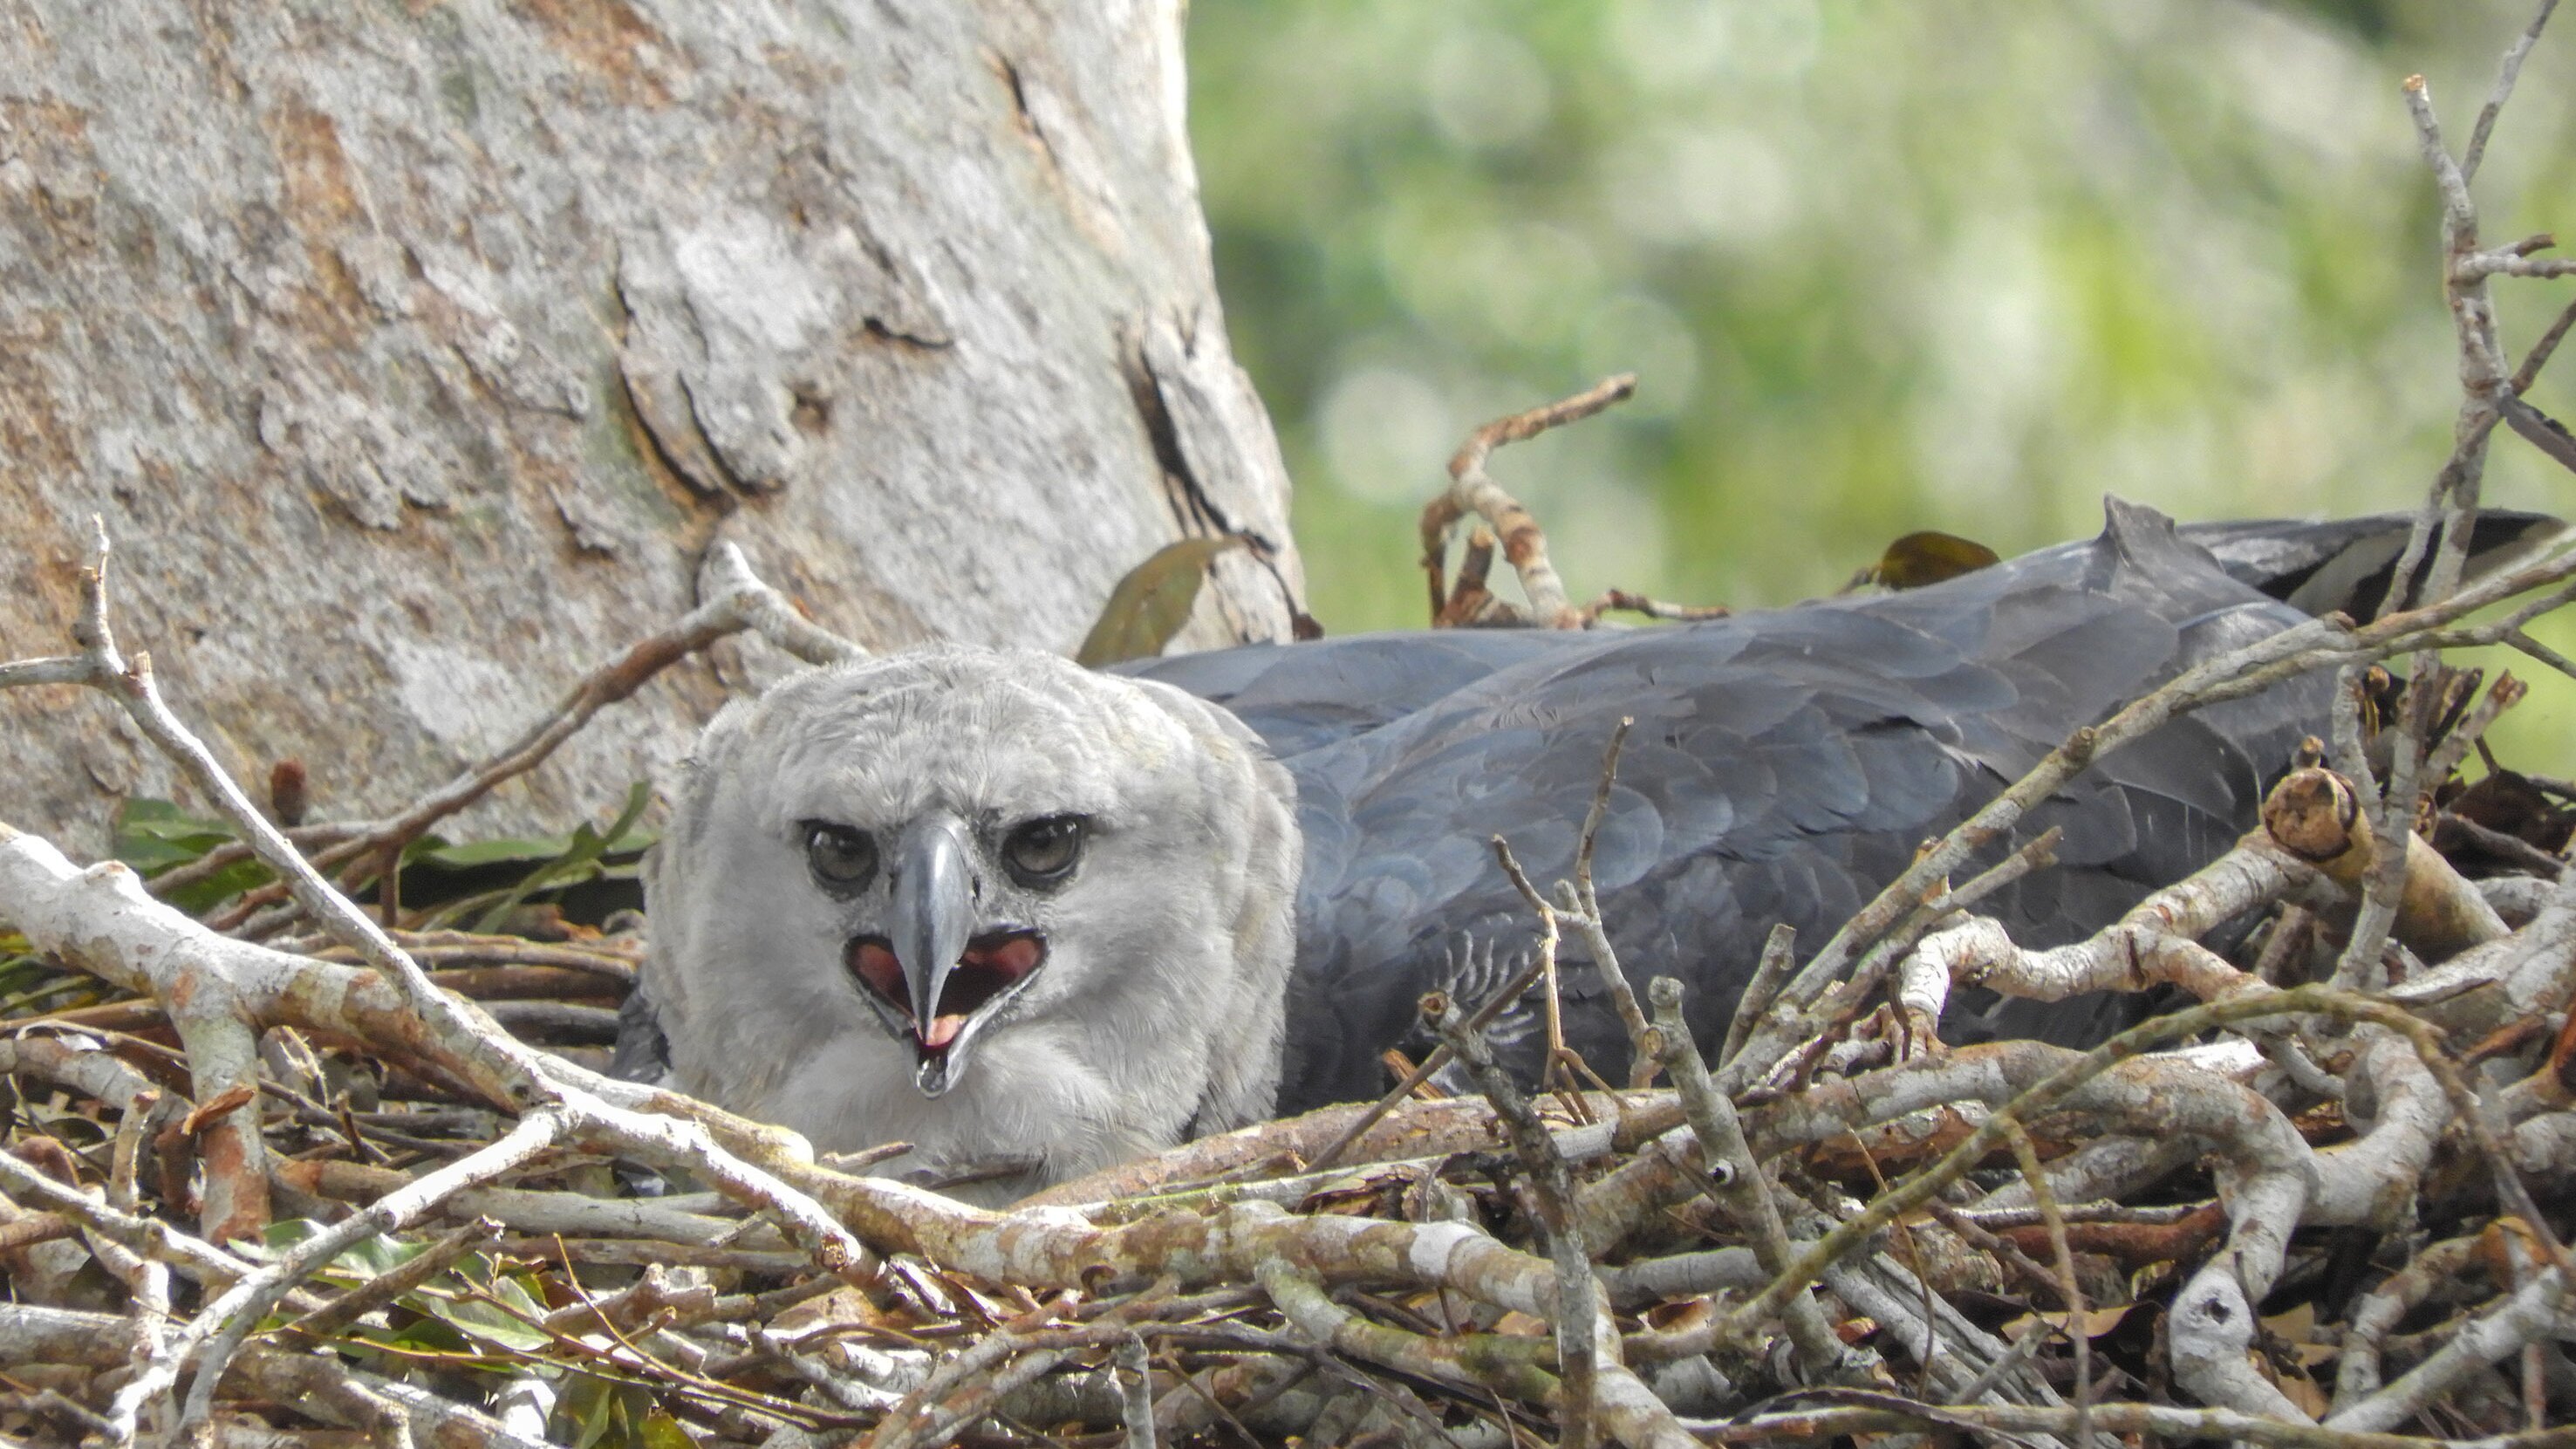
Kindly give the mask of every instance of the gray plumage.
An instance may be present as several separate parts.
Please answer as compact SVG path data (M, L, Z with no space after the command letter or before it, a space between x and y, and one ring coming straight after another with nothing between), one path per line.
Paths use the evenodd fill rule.
M645 881L653 933L649 991L674 1085L749 1115L797 1129L826 1151L909 1141L930 1164L1012 1166L1015 1177L1055 1180L1268 1115L1275 1092L1299 855L1286 774L1231 715L1169 686L1093 674L1041 653L944 647L807 672L718 715L691 759ZM961 864L968 926L952 951L993 933L1036 932L1045 957L931 1062L853 967L853 941L908 935L897 909L943 861ZM1079 863L1061 885L1022 885L997 854L1017 826L1070 817L1086 822ZM841 898L818 882L808 839L821 824L868 832L881 842L881 868ZM928 820L944 839L906 854L900 844Z
M1376 1094L1384 1048L1413 1045L1414 1001L1435 985L1475 994L1527 958L1532 922L1491 861L1488 838L1501 833L1541 883L1566 874L1614 724L1635 717L1595 864L1610 934L1633 978L1680 975L1700 1034L1721 1032L1771 924L1787 920L1810 951L1913 853L2083 725L2175 672L2304 618L2284 597L2322 608L2383 588L2403 519L2177 530L2159 515L2113 502L2105 533L1914 592L1840 599L1697 625L1632 631L1400 634L1187 656L1096 675L1052 656L949 647L809 672L719 716L699 745L646 878L653 956L629 1009L618 1065L803 1132L825 1151L912 1141L915 1166L1001 1169L996 1197L1280 1112ZM2323 726L2331 681L2313 676L2182 718L2087 773L2023 824L2065 829L2058 865L1990 905L2027 945L2072 940L2213 857L2244 829L2298 737ZM1946 1029L2088 1040L2125 1020L2129 1000L2001 1004L1965 995ZM1570 1038L1599 1071L1616 1076L1628 1052L1591 963L1569 942L1562 971ZM2488 562L2549 530L2522 514L2481 530ZM1538 1045L1526 1011L1504 1018L1497 1045L1527 1073Z

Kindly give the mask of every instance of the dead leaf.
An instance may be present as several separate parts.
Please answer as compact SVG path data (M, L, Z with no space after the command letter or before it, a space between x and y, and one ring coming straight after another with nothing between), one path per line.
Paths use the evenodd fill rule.
M2278 1386L2285 1396L2315 1419L2322 1421L2330 1411L2331 1401L2320 1385L2304 1373L2278 1375Z
M1247 535L1229 534L1212 537L1184 538L1157 551L1120 580L1076 654L1076 661L1089 669L1160 654L1187 621L1208 569L1221 554L1250 543Z
M2024 1315L2005 1324L2000 1331L2007 1340L2017 1342L2032 1331L2043 1326L2064 1333L2071 1321L2068 1313L2062 1310ZM2082 1327L2087 1339L2099 1338L2113 1332L2136 1304L2088 1310L2083 1316Z
M238 1083L197 1106L183 1119L182 1130L189 1135L197 1135L209 1124L244 1105L257 1096L256 1088L248 1084Z
M1894 540L1866 574L1867 580L1895 590L1919 588L1982 569L2000 561L1995 550L1967 538L1936 531L1919 531Z
M2316 1331L2316 1312L2313 1303L2302 1303L2283 1313L2261 1319L2263 1328L2280 1340L2290 1360L2302 1373L2337 1358L2339 1350L2335 1344L2319 1341Z
M820 1297L791 1305L778 1313L769 1326L773 1331L791 1337L800 1337L819 1329L842 1328L874 1328L883 1323L885 1316L858 1288L841 1286Z
M2308 1341L2313 1335L2316 1317L2314 1304L2303 1302L2282 1313L2262 1318L2261 1322L2264 1328L2286 1341L2294 1343Z
M1707 1295L1699 1295L1687 1299L1673 1300L1650 1306L1642 1311L1641 1318L1650 1328L1669 1333L1697 1327L1714 1318L1716 1310L1715 1300Z
M1386 1195L1387 1183L1369 1180L1355 1173L1352 1177L1317 1189L1300 1202L1298 1211L1360 1217L1372 1215Z

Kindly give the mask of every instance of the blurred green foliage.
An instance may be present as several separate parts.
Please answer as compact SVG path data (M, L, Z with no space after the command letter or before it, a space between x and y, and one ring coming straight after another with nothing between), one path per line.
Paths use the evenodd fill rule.
M1194 0L1191 39L1193 132L1233 342L1275 416L1298 490L1295 515L1317 616L1334 633L1423 622L1411 520L1469 427L1630 368L1643 374L1638 398L1607 415L1498 456L1492 471L1536 510L1578 598L1616 586L1680 601L1762 606L1831 591L1900 533L1943 528L2012 552L2094 530L2105 490L2193 519L2412 508L2449 451L2456 358L2438 284L2434 193L2399 88L2422 72L2457 150L2529 5L2525 0L2313 0L2305 5L2166 0L1880 0ZM2549 35L2534 54L2477 183L2491 242L2566 225L2576 149L2569 139L2573 33ZM2507 437L2488 476L2489 502L2570 512L2570 482ZM2502 315L2517 350L2549 323L2566 284L2503 283ZM2545 410L2576 413L2564 378L2536 394Z

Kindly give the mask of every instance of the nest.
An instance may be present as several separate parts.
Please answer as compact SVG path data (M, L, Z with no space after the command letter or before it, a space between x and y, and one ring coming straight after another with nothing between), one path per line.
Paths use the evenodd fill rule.
M2446 200L2446 270L2469 387L2460 438L2395 575L2425 586L2367 625L2332 616L2206 663L2082 731L1943 839L1803 963L1780 933L1715 1054L1682 1031L1675 984L1622 979L1583 871L1552 893L1525 881L1538 964L1489 1003L1424 1000L1442 1046L1383 1099L1201 1141L992 1212L810 1152L799 1138L601 1071L642 943L621 902L642 803L557 841L446 846L427 834L677 659L744 629L814 662L850 655L719 545L695 611L601 667L502 754L386 820L295 828L300 772L281 767L260 810L169 709L110 627L106 539L85 573L76 654L0 665L0 686L71 683L105 692L187 773L216 815L130 806L114 861L86 868L0 825L0 1074L14 1094L0 1170L0 1433L35 1442L938 1446L945 1443L1688 1444L1957 1436L2046 1447L2209 1437L2309 1449L2563 1442L2576 1394L2568 1181L2576 1165L2576 877L2564 869L2576 786L2495 761L2481 738L2522 685L2444 666L2440 650L2497 643L2575 673L2523 627L2576 595L2576 554L2459 587L2486 442L2499 421L2576 467L2576 444L2520 398L2565 325L2509 370L2491 330L2490 278L2556 274L2535 243L2483 251L2465 186L2416 81L2408 91ZM2343 707L2234 850L2084 942L2030 951L1975 908L1986 891L2048 860L2045 834L1963 881L2037 801L2172 717L2303 669L2341 669ZM1705 616L1624 593L1569 606L1535 521L1484 473L1492 450L1617 402L1620 380L1477 432L1423 523L1434 616L1450 624L1592 625L1605 609ZM1494 1008L1552 977L1555 942L1585 936L1631 1032L1640 1072L1616 1087L1561 1049L1533 1094L1495 1070L1478 1027ZM2087 991L2154 993L2176 1007L2090 1052L2019 1041L1945 1048L1934 1031L1955 986L2052 999ZM1507 605L1484 587L1497 538L1480 532L1454 585L1444 575L1448 533L1472 513L1490 523L1530 602ZM1978 561L1974 545L1916 539L1870 574L1891 587ZM1204 542L1129 593L1161 614L1213 552ZM1454 1060L1481 1093L1438 1097L1432 1069ZM2507 64L2473 153L2537 28ZM1160 645L1155 625L1095 632Z
M2025 952L1972 908L1984 888L2046 860L2045 835L1965 886L1914 890L1875 941L1828 944L1816 991L1774 962L1714 1063L1681 1032L1673 982L1626 1001L1646 1067L1627 1089L1590 1085L1570 1053L1531 1097L1494 1070L1465 1003L1424 1007L1485 1094L1441 1099L1422 1062L1388 1098L1193 1143L993 1214L804 1154L781 1134L595 1075L642 951L634 933L572 923L564 901L611 899L633 851L626 828L417 856L437 895L349 945L306 926L253 946L152 902L129 868L74 869L27 835L0 844L0 883L49 952L14 959L0 1065L17 1089L0 1245L17 1304L0 1312L11 1413L23 1435L120 1439L186 1417L219 1442L268 1442L313 1426L448 1443L1386 1441L1475 1444L1582 1435L1658 1444L1942 1431L2067 1444L2101 1433L2386 1444L2389 1432L2506 1436L2567 1406L2564 1229L2529 1193L2576 1172L2576 890L2520 868L2557 860L2576 821L2566 783L2490 766L2474 785L2453 774L2519 685L2436 669L2354 715L2358 755L2424 756L2425 831L2402 830L2403 889L2384 894L2367 785L2312 763L2274 789L2261 831L2085 943ZM1954 981L2030 995L2158 989L2198 1000L2087 1054L2023 1041L1944 1049L1930 1030ZM182 892L225 840L217 823L131 811L119 841ZM401 951L440 1000L478 1002L435 1020L369 957L371 937ZM1600 929L1579 884L1554 905L1529 892L1542 943ZM248 1052L237 1089L204 1091L227 1032ZM261 910L246 876L205 911L246 921ZM2224 956L2196 938L2253 914L2261 923Z

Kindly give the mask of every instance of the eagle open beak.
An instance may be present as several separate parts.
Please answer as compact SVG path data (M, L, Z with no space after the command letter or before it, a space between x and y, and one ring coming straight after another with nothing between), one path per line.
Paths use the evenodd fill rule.
M1017 994L1045 959L1045 941L1038 932L1010 925L978 931L980 908L968 827L954 815L939 811L916 820L898 838L892 871L889 934L853 940L848 949L851 967L869 989L890 1030L913 1043L917 1059L915 1086L926 1097L941 1097L962 1077L971 1043L998 1006Z

